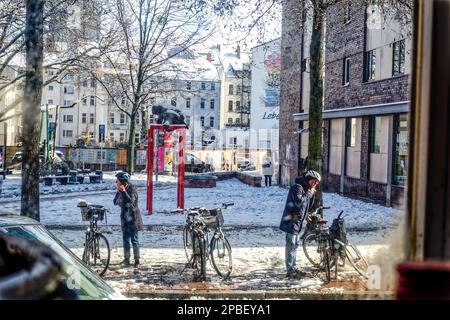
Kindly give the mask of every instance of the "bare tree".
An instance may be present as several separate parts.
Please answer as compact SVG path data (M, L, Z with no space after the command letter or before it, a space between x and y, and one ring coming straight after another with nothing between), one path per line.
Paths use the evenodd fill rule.
M26 58L26 70L24 99L23 134L24 142L22 148L23 157L22 160L22 185L21 214L27 216L31 217L39 221L40 217L39 212L39 123L40 105L42 93L43 73L42 75L43 52L43 47L44 43L43 38L44 0L27 0L26 5L26 21L25 36Z
M136 117L148 103L149 99L153 93L162 91L171 90L169 84L177 67L170 63L171 59L185 52L191 47L204 42L212 33L209 20L203 11L195 5L196 1L190 0L184 2L172 0L109 0L109 25L114 29L111 49L101 52L98 58L103 67L92 74L101 84L109 96L112 104L129 118L129 123L127 153L127 166L130 173L134 173L134 159L136 124Z

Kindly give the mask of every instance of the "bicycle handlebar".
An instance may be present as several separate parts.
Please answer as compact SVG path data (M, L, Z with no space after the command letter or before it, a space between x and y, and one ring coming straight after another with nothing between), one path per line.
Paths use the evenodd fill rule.
M229 202L227 203L223 203L222 206L226 209L231 206L234 206L234 203L233 202Z

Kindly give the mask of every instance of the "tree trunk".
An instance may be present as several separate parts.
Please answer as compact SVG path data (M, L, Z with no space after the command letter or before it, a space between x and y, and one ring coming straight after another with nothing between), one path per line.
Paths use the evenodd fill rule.
M39 208L39 126L40 107L42 94L43 76L42 63L43 65L43 20L44 0L27 0L26 5L26 24L25 31L26 53L26 73L24 95L22 122L23 137L22 148L22 176L21 215L27 216L40 221Z
M136 113L132 113L130 117L130 127L128 144L127 149L127 168L128 172L130 175L134 173L134 158L135 142L136 122Z
M141 109L141 140L145 137L147 136L148 128L147 120L145 116L145 110Z
M313 12L313 24L310 48L310 89L309 112L309 132L308 155L308 170L314 170L318 172L322 175L322 130L323 122L322 118L323 100L323 43L324 25L323 16L319 8L322 4L322 0L316 0ZM316 194L316 204L322 204L322 187L320 186Z

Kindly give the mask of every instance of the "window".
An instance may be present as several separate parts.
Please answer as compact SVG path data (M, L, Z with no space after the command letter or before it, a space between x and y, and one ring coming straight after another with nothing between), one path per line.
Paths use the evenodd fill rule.
M216 100L212 99L210 101L210 109L214 109L215 101Z
M110 141L113 142L114 142L114 132L110 132L109 137L110 135Z
M82 85L85 89L87 86L87 82L88 84L87 80L83 80Z
M240 101L236 101L236 111L239 112L241 111Z
M206 83L205 82L201 82L201 89L204 90L206 89Z
M235 122L236 124L240 124L241 123L241 119L240 118L236 118Z
M405 185L406 181L407 172L408 156L408 143L409 139L408 134L408 118L407 114L403 114L399 115L394 115L394 139L393 143L394 148L393 153L393 184L398 185Z
M214 117L210 117L210 127L213 128L214 126Z
M186 123L189 127L190 123L190 116L186 116L185 121L186 119Z
M64 100L64 107L69 107L73 105L73 101L71 100Z
M53 99L49 99L48 102L49 105L53 105L54 102Z
M91 79L90 83L91 82L90 84L91 88L96 88L96 79Z
M229 86L229 95L233 95L233 86L231 83Z
M229 101L228 107L228 111L231 112L233 112L233 101Z
M122 131L119 135L119 140L120 142L124 142L125 136L125 135Z
M74 87L72 86L65 86L64 89L64 93L67 94L74 94Z
M46 73L48 73L48 75L53 76L54 75L54 71L50 70Z
M203 97L201 100L200 108L203 109L205 108L205 100Z
M215 91L215 82L211 82L211 88L210 86L211 91Z
M173 97L171 100L171 104L172 106L176 106L176 97Z
M139 144L140 142L140 134L139 133L135 133L135 144Z
M53 85L49 85L48 87L48 91L53 91L54 90L54 86Z
M349 80L350 64L350 59L348 58L344 58L343 65L343 74L342 85L347 85L349 84Z
M113 124L114 124L115 118L115 114L114 113L110 113L110 123Z
M233 119L232 118L228 118L228 124L232 124L233 123Z
M82 104L83 106L87 106L87 98L83 98L82 100Z
M68 73L67 75L66 73L65 80L72 81L74 80L74 74L70 73Z
M155 97L151 97L150 100L150 104L153 105L155 104L156 100L156 98Z
M90 106L95 106L95 96L90 96Z
M120 115L120 124L125 124L125 115L126 114L122 113Z
M344 3L344 24L346 24L350 22L351 20L351 2L350 0L346 0Z
M403 74L405 73L405 40L401 40L401 41L394 42L393 47L393 69L392 74L393 76Z
M357 123L356 118L347 118L346 121L346 146L349 147L356 147L356 141Z
M237 85L236 92L237 95L240 95L241 93L241 86L239 85Z
M381 149L380 143L381 135L381 117L373 117L371 118L370 131L370 152L373 153L380 153Z
M364 79L366 82L375 79L376 63L376 52L375 50L371 50L366 53L365 65L364 74Z
M191 98L186 98L186 108L190 108L191 102Z
M86 113L82 113L81 122L84 124L86 124L87 120L87 114Z
M200 117L201 126L204 127L204 125L205 117L203 116Z
M95 120L95 116L92 112L90 115L90 124L94 124Z
M63 137L69 138L73 136L73 131L71 130L63 130Z
M187 90L191 90L191 83L189 80L186 84L186 88Z
M73 115L63 115L63 122L66 123L73 123Z
M93 132L89 132L89 135L90 139L94 139L94 133Z
M51 114L49 114L49 119L52 119L53 117L53 115Z

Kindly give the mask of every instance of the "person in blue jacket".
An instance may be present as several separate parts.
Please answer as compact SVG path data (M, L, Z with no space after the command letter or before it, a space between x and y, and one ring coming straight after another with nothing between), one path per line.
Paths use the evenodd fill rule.
M294 184L290 187L280 225L280 229L286 233L285 261L287 273L287 277L297 279L301 278L304 274L296 268L296 260L297 250L300 240L300 230L301 232L303 222L310 207L314 204L316 188L321 181L321 177L319 173L310 169L305 175L297 178Z

